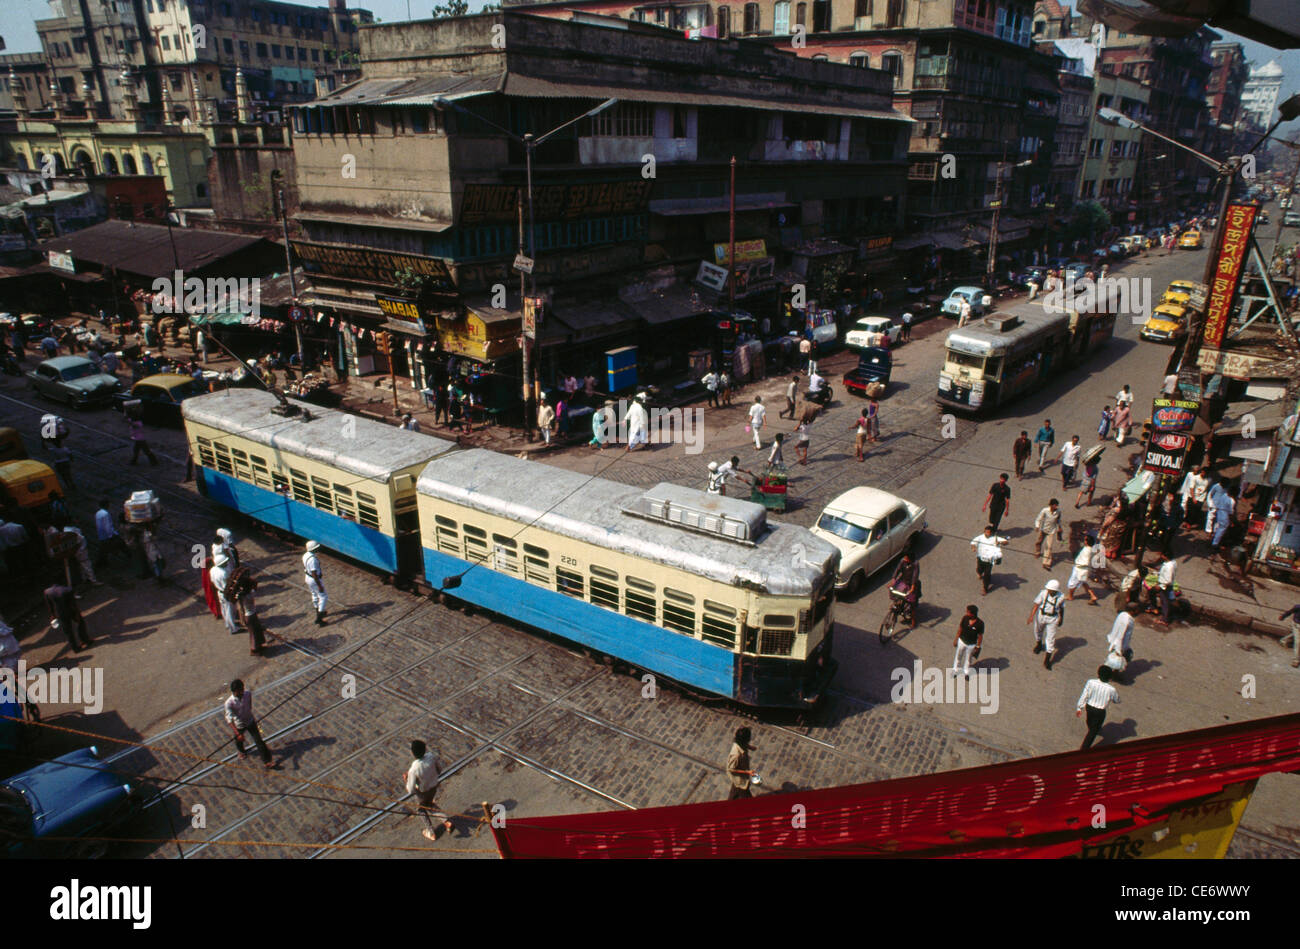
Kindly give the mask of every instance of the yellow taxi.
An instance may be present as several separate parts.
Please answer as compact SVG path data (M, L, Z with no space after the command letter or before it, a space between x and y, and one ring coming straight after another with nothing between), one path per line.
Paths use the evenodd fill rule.
M1186 332L1188 308L1174 303L1161 303L1154 311L1140 332L1141 338L1163 342L1174 342Z
M1188 230L1178 237L1178 247L1186 249L1200 249L1202 246L1202 236L1200 230Z
M1168 303L1185 306L1194 292L1199 288L1199 284L1195 281L1179 279L1172 282L1162 296L1161 303Z
M28 458L0 464L0 501L11 501L22 508L39 512L45 509L53 495L62 495L60 484L53 470L43 463Z

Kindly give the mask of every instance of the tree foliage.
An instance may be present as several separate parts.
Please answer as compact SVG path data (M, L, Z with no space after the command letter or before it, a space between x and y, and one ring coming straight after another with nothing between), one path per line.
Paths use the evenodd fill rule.
M468 4L467 0L448 0L443 4L437 4L432 7L432 17L435 19L463 16L468 13Z
M1073 206L1069 223L1069 232L1076 237L1082 237L1104 231L1110 224L1110 214L1098 201L1083 201Z

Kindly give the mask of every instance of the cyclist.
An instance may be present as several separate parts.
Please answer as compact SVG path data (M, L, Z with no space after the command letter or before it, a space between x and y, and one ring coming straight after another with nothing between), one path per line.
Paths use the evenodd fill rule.
M908 550L904 554L894 572L890 585L890 590L902 596L906 605L905 612L909 628L914 630L916 623L916 609L921 590L919 566L914 557L912 551Z

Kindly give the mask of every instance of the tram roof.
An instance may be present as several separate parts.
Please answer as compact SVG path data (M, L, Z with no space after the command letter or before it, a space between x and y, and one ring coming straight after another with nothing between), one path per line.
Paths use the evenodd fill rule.
M276 450L313 460L370 480L387 483L395 472L417 465L457 447L453 442L400 428L340 411L291 400L287 400L310 413L310 421L301 416L285 417L271 412L280 400L268 392L255 389L228 389L185 399L181 404L185 419Z
M733 586L756 588L773 595L810 596L828 567L833 569L838 550L801 527L769 523L750 545L623 512L648 492L644 489L523 460L483 449L471 449L434 460L426 467L417 484L418 492L622 553L650 560ZM761 505L725 498L731 505L763 511ZM694 492L704 506L717 496Z
M947 346L958 351L976 355L986 355L1012 348L1019 343L1035 337L1050 329L1067 327L1071 319L1070 311L1017 313L1013 315L1021 321L1015 327L1004 330L1000 329L1001 321L1013 316L1007 313L995 313L967 326L951 330L946 340Z

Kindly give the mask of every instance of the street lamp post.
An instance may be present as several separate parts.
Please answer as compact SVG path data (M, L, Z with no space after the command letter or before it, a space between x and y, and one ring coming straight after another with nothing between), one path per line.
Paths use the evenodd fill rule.
M994 278L1000 213L1003 202L1002 197L1003 166L1006 161L1006 153L1004 149L1002 162L998 164L996 180L995 197L993 204L993 215L989 237L989 250L986 271L986 288L991 292L996 283ZM1032 164L1032 158L1015 164L1011 169L1026 167Z
M453 109L492 128L523 146L525 153L528 230L527 239L528 257L536 262L532 174L532 160L535 149L556 134L584 119L592 117L618 103L618 98L610 98L595 107L539 136L530 132L520 136L474 113L453 100L441 96L433 98L434 104L443 109ZM534 412L533 392L534 387L531 381L528 338L521 328L521 367L523 376L524 431L527 439L531 440L533 436L532 420ZM536 297L536 273L528 272L530 296ZM521 298L521 317L524 302Z
M271 172L273 184L277 185L275 194L278 214L281 220L286 259L286 264L290 285L293 307L298 307L299 303L289 236L287 208L284 189L280 185L282 178L279 168ZM293 320L300 372L305 374L307 367L304 348L302 329L299 321Z

